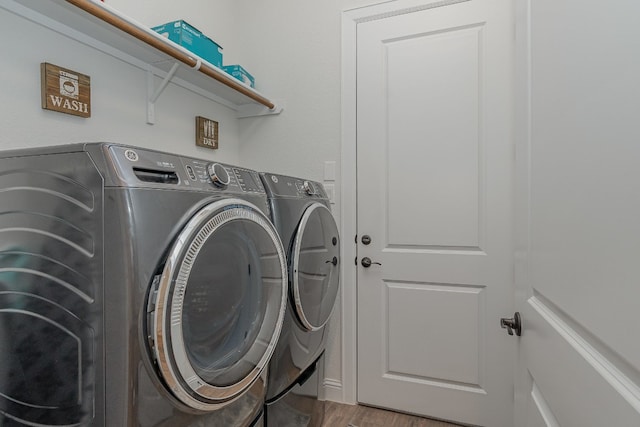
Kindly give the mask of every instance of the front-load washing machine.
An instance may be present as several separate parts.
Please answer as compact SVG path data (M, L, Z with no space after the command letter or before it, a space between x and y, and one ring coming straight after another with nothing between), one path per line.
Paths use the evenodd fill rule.
M266 192L256 171L116 144L83 144L0 153L0 426L139 426L144 427L247 426L260 422L266 390L267 366L279 337L285 313L287 277L285 252L270 219Z
M327 335L327 323L333 310L339 287L340 253L340 244L337 226L330 210L330 204L323 186L319 183L298 178L268 173L261 174L272 209L272 218L287 253L289 276L288 301L283 329L270 365L265 416L267 426L318 426L322 424L324 409L323 396L318 396L318 392L322 389L324 354Z

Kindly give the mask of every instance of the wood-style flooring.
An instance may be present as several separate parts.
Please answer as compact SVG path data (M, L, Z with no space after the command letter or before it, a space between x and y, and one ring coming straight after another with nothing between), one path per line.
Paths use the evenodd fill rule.
M426 427L461 427L456 424L393 412L361 405L349 405L328 401L325 404L324 421L321 427Z

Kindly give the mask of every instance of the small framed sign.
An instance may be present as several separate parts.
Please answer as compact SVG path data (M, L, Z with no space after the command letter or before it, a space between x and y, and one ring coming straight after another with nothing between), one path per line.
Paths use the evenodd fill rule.
M91 100L90 77L86 75L48 63L41 63L41 80L42 108L63 113L74 115L86 118L91 117Z
M200 147L212 149L218 149L218 122L201 116L196 116L196 145Z

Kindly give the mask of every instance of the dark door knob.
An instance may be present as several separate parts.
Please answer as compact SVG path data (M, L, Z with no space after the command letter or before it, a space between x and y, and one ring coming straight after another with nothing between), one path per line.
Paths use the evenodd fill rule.
M338 262L338 261L337 257L334 256L331 261L330 259L324 263L330 263L334 266L337 266Z
M370 236L368 235L363 235L361 239L361 242L365 245L369 245L371 242L372 241Z
M513 318L500 318L500 327L507 329L508 335L513 335L515 330L516 336L521 336L522 328L521 317L519 312L515 312Z
M368 257L363 257L361 261L361 265L366 268L368 268L373 264L382 265L381 263L377 262L372 262L372 260Z

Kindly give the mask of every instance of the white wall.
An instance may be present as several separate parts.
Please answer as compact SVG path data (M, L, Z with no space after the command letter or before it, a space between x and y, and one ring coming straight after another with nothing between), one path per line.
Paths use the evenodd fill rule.
M0 113L0 149L30 147L88 141L110 141L234 163L239 163L238 122L233 111L192 92L170 84L159 99L156 108L156 125L146 125L146 72L8 12L0 8L0 23L6 34L16 35L0 44L0 55L2 62L0 69L1 92ZM40 96L40 62L49 62L91 76L92 118L86 119L41 109ZM194 124L196 115L202 115L220 121L220 150L214 151L195 147Z
M178 19L183 19L210 37L224 49L225 58L232 60L239 50L235 48L237 38L236 33L237 29L236 18L233 8L233 1L227 0L220 0L213 2L209 0L183 0L179 1L137 0L105 0L105 3L141 23L150 27Z

